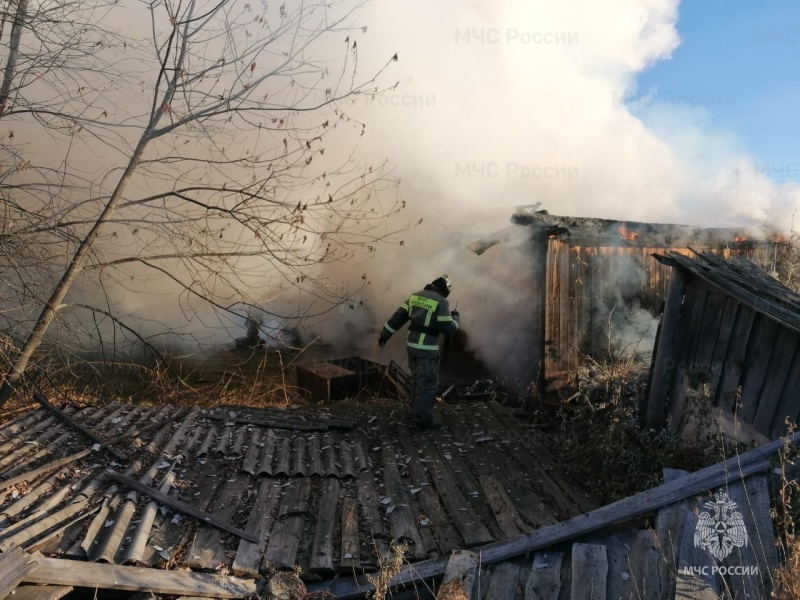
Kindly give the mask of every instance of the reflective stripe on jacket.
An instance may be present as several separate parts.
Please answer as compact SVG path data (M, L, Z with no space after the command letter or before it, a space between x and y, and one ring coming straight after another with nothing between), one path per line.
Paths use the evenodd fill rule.
M383 328L382 336L389 337L405 324L410 321L407 339L407 346L418 350L439 351L439 333L450 333L458 330L458 320L451 315L448 302L436 289L429 285L423 290L411 295L388 320Z

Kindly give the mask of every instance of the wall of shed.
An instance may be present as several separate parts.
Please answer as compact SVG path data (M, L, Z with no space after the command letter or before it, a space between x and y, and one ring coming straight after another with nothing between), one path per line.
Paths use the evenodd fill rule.
M787 417L795 423L800 416L800 335L747 306L712 285L687 275L685 291L670 356L653 356L653 369L660 365L668 375L664 389L649 391L647 413L660 413L665 418L669 417L674 428L678 427L687 407L687 397L690 388L695 389L702 400L735 415L738 420L751 424L760 432L772 438L785 434ZM659 403L658 410L649 409L652 403Z
M689 256L694 254L687 248L671 248L662 246L628 245L624 241L612 239L606 241L570 240L567 236L547 240L545 316L545 369L548 376L577 369L591 358L602 362L609 357L609 324L611 320L612 340L619 331L615 329L633 309L640 308L654 317L650 339L655 333L656 321L661 311L671 270L652 257L653 253L665 254L674 251ZM777 244L760 244L756 246L701 248L695 250L712 252L726 259L734 257L747 258L768 271L774 270L782 255ZM635 350L649 354L653 348L640 343ZM534 301L532 310L539 310Z

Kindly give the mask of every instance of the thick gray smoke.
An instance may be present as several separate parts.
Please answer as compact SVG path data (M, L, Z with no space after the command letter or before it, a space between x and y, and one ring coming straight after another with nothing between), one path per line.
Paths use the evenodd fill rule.
M523 378L529 366L524 362L531 264L518 241L496 246L480 257L464 250L466 245L506 226L515 206L539 201L553 214L710 226L772 226L788 231L793 211L800 205L798 185L773 183L757 170L754 158L742 153L726 134L705 127L702 112L655 102L647 110L649 127L624 102L636 92L636 76L656 62L667 60L681 42L675 27L680 8L677 0L569 0L559 3L533 3L520 1L448 0L431 4L417 0L401 3L378 0L364 16L370 34L361 46L366 60L398 51L398 88L379 99L354 103L353 108L369 126L362 152L391 159L397 166L411 213L408 220L425 219L400 246L379 252L370 265L371 296L379 326L401 298L442 272L451 274L465 325L485 361ZM655 322L633 306L620 304L614 310L619 321L620 346L652 346Z

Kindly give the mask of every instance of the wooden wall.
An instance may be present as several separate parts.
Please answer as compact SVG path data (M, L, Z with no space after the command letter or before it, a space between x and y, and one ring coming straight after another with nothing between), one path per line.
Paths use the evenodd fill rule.
M686 409L687 392L690 387L707 394L711 404L736 415L738 419L751 424L764 435L776 437L786 433L785 422L787 416L796 422L800 414L800 335L736 300L717 288L693 276L683 275L685 293L682 304L676 311L677 319L671 340L664 344L660 339L653 361L653 376L646 409L649 427L661 427L669 416L674 427L678 427Z
M545 318L545 365L548 376L559 372L572 371L587 361L587 355L600 362L609 357L609 312L614 309L616 316L636 305L654 316L654 328L662 307L671 270L652 257L653 253L664 254L671 250L689 256L693 254L688 248L669 248L661 246L621 245L619 239L606 242L574 240L564 237L547 240ZM776 246L764 244L754 248L696 248L718 254L724 258L738 257L747 258L769 270L773 269L776 256ZM650 352L652 348L638 347L639 352Z

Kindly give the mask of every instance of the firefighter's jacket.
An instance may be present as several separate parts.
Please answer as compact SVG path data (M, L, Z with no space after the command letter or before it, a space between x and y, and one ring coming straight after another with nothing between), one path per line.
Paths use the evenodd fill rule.
M439 333L454 333L458 328L458 318L451 315L448 302L433 286L429 285L423 290L411 295L386 322L381 333L381 337L388 338L406 323L410 321L407 339L407 345L409 349L425 351L439 351Z

